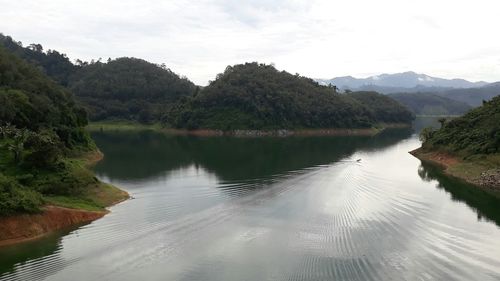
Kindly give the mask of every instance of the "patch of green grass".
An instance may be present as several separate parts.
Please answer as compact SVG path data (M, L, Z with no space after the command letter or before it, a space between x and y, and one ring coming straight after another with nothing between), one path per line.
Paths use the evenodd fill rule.
M163 128L160 123L148 124L142 124L137 122L129 121L101 121L97 122L92 122L87 125L86 129L89 131L116 131L121 130L126 131L149 130L160 130Z
M434 114L436 115L430 114L417 114L416 117L419 118L434 118L438 117L449 118L454 118L459 117L462 115L445 114Z
M463 178L469 179L473 179L477 178L484 172L488 170L493 169L500 167L500 154L493 154L489 155L476 155L468 157L463 161L449 167L447 171L452 175Z
M93 211L104 211L106 207L128 198L127 193L111 185L100 182L88 168L89 154L97 151L75 152L74 156L61 158L53 167L28 167L22 163L14 164L13 155L6 147L7 140L0 140L0 216L16 213L34 212L39 211L42 206L46 204L69 208Z
M45 204L68 208L92 211L105 211L105 208L116 203L124 200L128 198L128 194L112 185L104 183L99 183L92 186L88 186L81 195L69 196L44 196L43 199Z
M63 196L44 196L43 199L46 204L51 205L68 208L74 209L78 209L90 211L104 211L104 207L100 206L95 202L86 198L73 197Z

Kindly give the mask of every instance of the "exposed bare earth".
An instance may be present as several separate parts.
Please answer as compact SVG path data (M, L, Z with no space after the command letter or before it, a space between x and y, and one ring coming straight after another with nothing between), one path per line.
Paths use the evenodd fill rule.
M52 232L73 226L88 223L102 217L110 211L105 210L101 211L94 211L61 207L48 205L42 208L42 212L35 214L21 214L4 217L0 217L0 246L14 244L39 238ZM119 203L129 198L128 193L108 184L100 183L93 187L89 187L88 196L97 202L108 207ZM92 166L103 158L103 154L97 150L82 157L85 161L87 166Z
M93 166L103 159L104 158L104 154L98 149L95 149L97 150L85 154L82 158L85 160L87 167L89 167Z
M38 238L51 232L74 225L87 223L102 217L107 213L106 211L100 212L89 211L50 206L45 206L41 214L24 214L5 217L0 217L0 224L1 228L0 235L0 246L18 243L21 242Z
M486 159L477 160L464 160L454 155L440 151L427 151L421 148L409 152L413 155L421 160L437 164L444 168L444 173L461 179L469 183L484 189L492 191L496 193L500 192L500 166Z

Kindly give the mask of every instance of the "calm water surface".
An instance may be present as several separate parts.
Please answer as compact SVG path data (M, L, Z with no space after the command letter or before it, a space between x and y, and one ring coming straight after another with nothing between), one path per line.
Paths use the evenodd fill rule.
M426 120L418 120L414 129L389 131L375 137L206 138L168 136L150 132L135 133L103 132L94 134L94 138L106 157L95 168L98 177L128 191L135 198L111 208L111 214L90 224L58 233L34 242L0 249L0 280L500 280L500 201L495 197L457 181L443 177L436 167L424 165L407 152L421 145L413 132L426 125Z

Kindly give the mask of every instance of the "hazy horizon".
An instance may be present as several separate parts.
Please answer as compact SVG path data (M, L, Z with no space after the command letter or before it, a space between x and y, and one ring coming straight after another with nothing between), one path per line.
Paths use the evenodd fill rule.
M500 5L495 1L486 0L461 2L447 1L436 2L428 0L418 2L385 0L381 1L288 1L282 0L270 2L262 0L243 3L235 0L169 1L75 1L68 5L61 1L2 1L0 32L24 44L39 43L46 49L53 49L66 54L72 61L124 57L138 57L157 64L164 63L175 72L188 78L200 85L205 85L229 65L254 61L275 64L278 69L310 77L327 79L343 76L362 78L374 75L412 71L446 79L462 78L473 82L479 81L494 82L500 81L500 39L495 35L500 19L496 14Z

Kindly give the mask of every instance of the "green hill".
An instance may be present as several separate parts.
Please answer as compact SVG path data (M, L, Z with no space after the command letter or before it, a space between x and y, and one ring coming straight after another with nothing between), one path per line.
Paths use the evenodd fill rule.
M140 121L146 123L158 120L162 110L183 96L190 96L197 90L196 86L186 78L182 78L167 68L136 58L121 58L105 63L98 62L84 66L76 75L69 87L88 110L91 120L119 119Z
M381 112L384 108L371 108L363 104L359 99L337 93L334 87L321 86L311 79L281 71L276 70L273 66L255 63L248 63L228 67L212 82L193 98L185 99L170 111L166 117L166 121L175 127L194 129L199 128L229 130L240 129L289 129L312 128L370 128L381 121L408 122L412 119L412 114L397 104L392 104L401 110L385 111L388 116L383 118ZM380 98L377 94L374 99Z
M83 62L77 59L77 64L73 64L66 55L53 50L45 51L40 44L34 44L24 47L21 42L14 41L11 37L0 34L0 45L32 65L61 85L71 89L79 103L87 110L90 119L94 121L116 119L135 121L146 123L158 121L164 110L181 97L191 95L199 89L186 78L180 77L163 65L157 65L137 58L121 58L114 60L109 60L105 63L99 61Z
M95 152L95 144L83 128L87 123L85 112L82 108L76 105L71 94L64 88L46 76L37 69L0 46L0 211L0 216L20 212L37 212L40 206L48 202L55 204L61 200L82 200L82 206L101 207L100 203L87 196L88 188L102 186L86 168L83 161L75 158L86 153Z
M445 173L459 178L489 191L493 191L496 195L500 195L500 95L485 103L483 105L470 111L464 115L446 122L442 118L443 126L438 130L427 128L421 131L420 137L423 142L422 147L410 153L422 160L437 163L445 167Z
M437 92L434 94L454 100L458 101L463 102L471 106L476 107L481 105L483 101L487 101L492 99L492 98L500 95L500 82L489 84L482 87L465 89L453 89L445 91Z
M500 152L500 95L485 103L481 106L470 111L461 117L453 119L447 122L438 131L425 130L422 135L424 142L422 147L433 149L442 149L453 152L467 155L480 154L492 154Z
M352 92L347 95L354 99L364 106L369 110L371 117L375 119L376 122L387 123L405 123L409 122L414 119L414 115L410 111L395 100L385 95L374 92L361 91L359 92Z
M55 50L44 50L42 45L38 44L31 44L25 47L23 47L22 43L14 41L10 36L6 36L0 33L0 46L4 46L7 50L35 66L41 71L63 86L68 86L71 78L78 70L80 67L72 63L66 55Z
M389 96L394 99L408 108L417 115L459 115L463 114L472 108L471 106L463 102L458 101L445 97L440 96L435 94L427 93L401 93L397 94L390 94Z
M71 147L74 145L87 145L91 142L86 133L84 133L83 128L87 123L87 119L84 109L76 105L70 93L65 89L49 79L34 67L18 58L0 47L0 105L0 122L4 125L9 123L18 128L25 128L32 131L39 131L45 129L52 129L64 143L66 147Z

